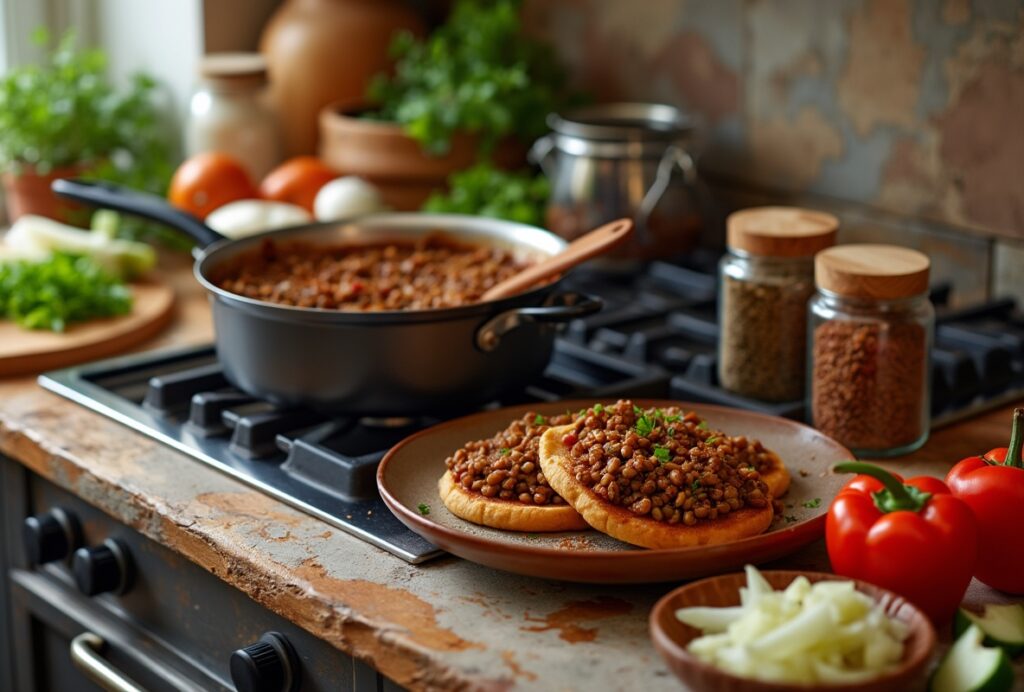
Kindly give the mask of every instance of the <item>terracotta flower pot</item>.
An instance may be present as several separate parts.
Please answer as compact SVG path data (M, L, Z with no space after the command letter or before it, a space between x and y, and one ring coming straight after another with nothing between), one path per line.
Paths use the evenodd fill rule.
M385 203L396 210L405 211L418 210L431 193L444 188L446 180L451 173L470 167L478 161L479 149L478 138L464 134L453 137L450 152L443 156L432 156L421 149L420 143L408 136L398 124L359 118L358 113L365 108L355 104L342 102L329 105L320 114L320 158L342 175L354 175L364 178L378 187ZM518 168L526 165L525 148L517 142L509 141L499 144L493 155L494 164L504 168Z
M44 175L36 174L33 169L26 168L18 172L4 172L0 178L3 184L8 220L12 222L26 214L34 214L69 223L77 211L82 210L81 206L62 199L51 193L51 183L57 178L74 177L81 173L83 167L77 166L56 168Z

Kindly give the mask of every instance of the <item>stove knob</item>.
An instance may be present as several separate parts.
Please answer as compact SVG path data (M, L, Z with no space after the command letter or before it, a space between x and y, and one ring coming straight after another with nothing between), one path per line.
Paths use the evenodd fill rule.
M61 508L53 508L49 512L25 518L23 525L23 539L27 558L32 565L40 565L68 558L81 543L81 531L80 524L75 515Z
M119 539L107 539L99 546L79 548L74 554L73 565L73 572L76 583L80 591L87 596L93 596L104 593L124 594L130 587L133 575L133 565L127 547Z
M299 690L300 676L297 656L292 646L284 636L275 632L267 632L255 643L242 649L237 650L230 656L230 674L238 692L292 692Z

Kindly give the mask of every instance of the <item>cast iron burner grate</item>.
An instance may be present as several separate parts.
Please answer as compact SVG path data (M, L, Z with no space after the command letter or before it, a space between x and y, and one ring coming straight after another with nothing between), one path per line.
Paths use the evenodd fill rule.
M47 374L39 378L43 386L144 433L320 519L416 564L442 552L403 526L384 506L376 490L375 469L386 451L410 434L436 423L441 419L328 417L308 409L281 409L234 389L224 377L212 346L183 350L147 353L109 360ZM550 365L542 377L494 406L576 397L665 396L669 377L663 370L560 340Z
M329 418L305 409L280 409L235 390L224 378L211 346L178 351L143 353L46 374L39 379L45 387L130 426L291 505L415 564L440 554L438 549L400 525L376 494L375 468L388 449L408 435L439 420ZM685 265L655 261L639 274L576 273L570 288L603 296L606 310L573 323L556 343L555 354L543 376L492 406L573 398L650 397L722 404L798 419L805 415L802 401L769 404L731 394L718 386L716 371L717 342L715 257L697 255ZM931 292L939 313L933 357L934 368L932 406L936 427L1024 395L1024 316L1012 300L999 300L963 309L949 310L950 286L942 285Z

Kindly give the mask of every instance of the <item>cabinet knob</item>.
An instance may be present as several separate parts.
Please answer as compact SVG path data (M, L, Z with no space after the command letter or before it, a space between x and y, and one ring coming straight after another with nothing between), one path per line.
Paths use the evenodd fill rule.
M82 543L82 536L80 524L75 514L58 507L41 514L27 517L23 523L23 540L27 558L32 565L40 565L65 559Z
M76 583L80 591L87 596L93 596L103 593L124 593L130 588L133 575L133 565L127 547L118 539L109 538L100 545L80 548L74 553L72 569Z
M230 674L238 692L293 692L299 689L300 677L297 656L292 646L284 636L276 632L267 632L256 643L234 652L230 659Z

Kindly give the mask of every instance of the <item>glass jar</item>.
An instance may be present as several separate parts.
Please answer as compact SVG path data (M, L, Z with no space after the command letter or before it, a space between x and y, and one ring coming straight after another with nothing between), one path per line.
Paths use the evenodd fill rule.
M734 212L727 220L727 252L720 262L718 378L724 388L744 396L772 402L799 401L805 393L807 304L814 292L814 253L834 244L839 222L833 215L803 209L783 207L761 207Z
M267 69L265 59L259 53L223 53L206 56L200 63L202 82L190 100L190 115L186 129L186 150L189 155L209 151L218 151L231 155L244 165L254 181L258 182L282 160L282 145L277 119L264 100L267 81Z
M818 254L815 261L816 294L809 304L808 336L810 354L808 404L812 425L851 449L856 456L871 458L898 456L919 448L927 440L930 424L931 347L934 329L934 310L927 293L930 262L926 255L907 248L868 244L839 246Z

